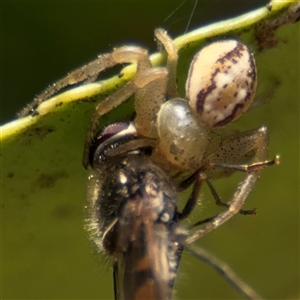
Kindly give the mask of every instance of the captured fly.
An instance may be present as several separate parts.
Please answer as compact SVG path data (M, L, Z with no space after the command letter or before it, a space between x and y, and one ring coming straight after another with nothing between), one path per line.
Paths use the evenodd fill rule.
M109 154L118 147L136 139L135 128L127 123L116 123L105 128L96 141L97 145L93 148L90 162L94 171L89 187L89 221L88 228L98 249L107 253L114 259L114 275L115 295L116 299L170 299L182 250L182 246L177 242L174 230L176 223L176 190L165 173L151 161L145 153L146 149L135 149L127 152L121 152L113 156Z
M185 248L197 257L211 264L221 273L238 289L250 299L261 298L244 283L239 280L222 262L218 262L200 249L189 244L222 224L238 212L249 213L241 209L259 174L259 170L268 165L277 163L273 161L253 166L253 173L249 173L240 184L225 212L221 213L216 216L197 223L191 226L190 231L179 226L181 220L185 219L192 211L198 198L201 184L205 179L200 171L194 174L181 185L182 190L194 182L194 189L182 212L177 212L177 191L179 187L175 187L169 176L150 159L151 147L148 141L139 137L133 124L123 122L109 125L95 138L90 149L90 164L93 169L93 174L90 178L88 192L88 213L87 228L93 241L100 252L105 252L113 259L115 300L130 299L134 300L151 299L171 299L174 284L183 249ZM192 230L200 225L203 227L191 234Z

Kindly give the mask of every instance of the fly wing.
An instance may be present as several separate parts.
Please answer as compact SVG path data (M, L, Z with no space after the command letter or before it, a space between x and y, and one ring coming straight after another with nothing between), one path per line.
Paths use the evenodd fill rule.
M115 300L126 299L139 300L143 299L147 300L171 299L172 288L170 286L170 280L174 277L169 267L168 238L169 233L163 224L155 224L148 222L141 224L135 234L135 240L130 242L128 246L127 251L122 254L114 264L114 274L115 296Z
M114 248L118 250L114 266L115 299L127 299L138 300L145 299L171 299L171 295L180 255L175 254L179 251L173 238L173 220L176 209L176 194L175 190L164 173L151 163L143 166L139 165L138 170L134 177L138 177L137 180L130 180L135 183L127 188L127 194L119 208L118 215L118 219L104 239L104 244L113 239Z
M144 154L138 151L134 151L129 153L112 157L107 157L94 166L94 173L90 183L95 187L91 189L88 206L89 210L88 228L91 233L91 237L99 250L108 254L114 261L114 279L116 299L136 300L149 299L170 299L180 257L176 239L173 235L174 221L176 214L176 191L174 185L170 182L169 177Z

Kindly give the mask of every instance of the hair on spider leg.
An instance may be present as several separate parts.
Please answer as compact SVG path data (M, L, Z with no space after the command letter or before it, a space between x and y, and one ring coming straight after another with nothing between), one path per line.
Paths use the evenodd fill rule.
M85 83L94 82L98 78L99 74L107 69L109 69L116 65L116 63L113 57L113 51L112 53L104 54L100 55L94 60L90 62L85 65L74 70L67 74L67 75L46 88L43 92L36 96L32 102L28 104L25 108L18 113L18 117L21 118L30 115L34 116L38 113L37 109L40 104L51 97L55 95L59 92L70 86L73 86L81 83Z

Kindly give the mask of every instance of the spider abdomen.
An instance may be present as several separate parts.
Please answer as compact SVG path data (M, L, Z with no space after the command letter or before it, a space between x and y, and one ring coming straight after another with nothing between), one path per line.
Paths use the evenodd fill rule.
M257 83L257 75L255 62L252 54L249 48L237 40L222 40L213 43L205 47L195 55L191 64L186 85L186 93L189 104L196 113L200 122L207 124L210 127L220 127L228 124L241 116L251 105L256 91Z

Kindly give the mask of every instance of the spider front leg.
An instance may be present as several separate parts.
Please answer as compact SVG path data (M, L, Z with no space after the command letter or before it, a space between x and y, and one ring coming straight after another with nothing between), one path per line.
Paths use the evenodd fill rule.
M195 183L192 194L183 210L180 219L184 219L191 213L195 206L199 197L200 189L203 182L213 178L218 178L229 174L221 172L223 171L231 173L237 171L241 171L247 174L244 180L242 180L232 198L228 203L221 203L217 194L209 182L209 186L215 198L217 203L227 207L227 210L211 218L204 220L198 222L192 226L194 228L199 225L206 224L206 226L197 231L187 238L187 242L190 243L203 236L223 224L239 212L246 214L242 209L246 199L253 188L254 184L259 177L261 172L265 167L279 164L279 157L277 156L272 160L267 160L268 133L266 127L262 127L257 129L241 133L231 138L225 142L214 152L206 158L205 162L198 172L195 172L189 179L184 182L181 187L184 188L194 180ZM246 160L251 161L247 164L243 164Z
M36 109L40 104L66 87L84 82L86 83L95 81L101 72L118 64L125 62L121 59L122 52L126 52L131 53L132 59L139 60L139 68L149 68L151 64L146 50L139 47L123 47L119 48L110 53L99 55L97 59L71 72L65 77L59 80L47 88L33 100L33 102L28 105L18 114L19 117L23 117L32 114L36 113ZM131 61L129 56L127 60Z

